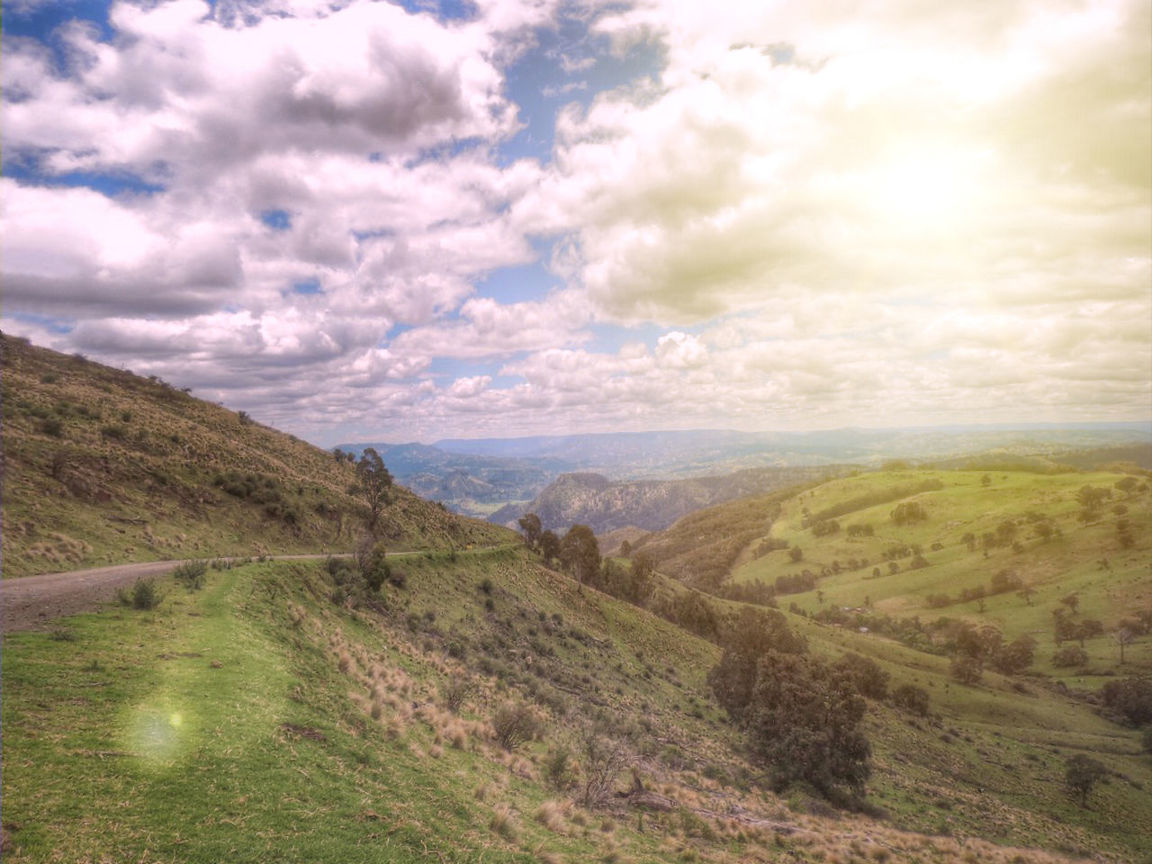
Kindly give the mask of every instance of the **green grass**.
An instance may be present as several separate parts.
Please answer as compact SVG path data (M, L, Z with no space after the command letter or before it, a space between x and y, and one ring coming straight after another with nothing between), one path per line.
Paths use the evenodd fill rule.
M1039 638L1037 670L1075 680L1085 674L1052 668L1052 611L1068 593L1081 597L1080 616L1099 619L1108 632L1133 611L1152 606L1152 499L1148 492L1125 495L1112 487L1121 475L1102 473L1046 475L1007 472L992 474L990 486L981 485L982 472L947 471L943 472L879 472L831 481L786 503L770 535L804 550L801 563L791 562L788 550L778 550L738 566L731 575L735 581L774 583L778 577L808 569L817 574L837 561L845 566L850 558L867 559L867 566L818 579L817 590L780 597L783 606L793 603L812 613L827 605L855 608L870 604L876 612L929 619L945 616L996 626L1010 639L1027 633ZM896 502L888 502L840 516L841 532L818 538L802 525L805 508L814 514L840 502L880 492L887 486L905 486L923 479L938 479L945 488L912 497L929 511L927 522L897 527L889 516ZM1029 604L1014 592L987 597L983 613L975 601L931 609L926 600L932 593L957 597L962 589L986 586L1001 569L1014 574L1037 592ZM971 551L961 538L969 532L979 538L1008 519L1019 521L1020 552L1006 547ZM1084 485L1111 488L1114 494L1097 521L1084 525L1077 520L1076 492ZM890 574L883 550L893 543L919 544L931 566L916 570L908 569L909 559L899 560L900 572ZM1090 658L1088 672L1115 669L1119 652L1107 633L1086 642ZM1118 503L1128 506L1135 544L1127 550L1119 545L1110 507ZM1128 664L1137 669L1152 669L1152 638L1144 637L1126 652ZM1029 513L1044 513L1063 534L1044 542L1022 518ZM874 537L847 537L848 525L871 524Z
M352 464L335 461L332 454L155 380L30 345L22 340L0 336L4 359L3 393L5 474L3 524L5 578L135 561L351 550L363 523L366 504L350 491L356 476ZM507 542L511 533L492 524L457 517L399 487L381 525L391 548L459 547Z
M850 843L859 826L807 815L807 796L793 793L784 801L760 789L739 754L739 739L708 699L705 679L718 650L659 619L535 565L518 549L409 554L392 562L408 579L359 609L333 606L331 582L321 564L267 563L211 572L202 592L173 591L154 612L115 609L62 622L68 640L31 632L7 637L3 656L4 822L18 846L5 860L286 861L425 861L476 861L598 861L666 861L687 854L718 863L774 854L774 836L692 815L700 808L721 812L734 801L759 813L805 826L814 839L788 846L802 862ZM893 642L792 617L815 651L832 657L850 649L875 657L897 681L914 681L930 691L935 719L915 722L884 705L871 705L868 723L877 756L870 798L891 813L889 824L869 823L868 832L892 844L937 845L921 861L962 860L950 844L894 830L972 835L1045 849L1098 850L1118 860L1150 852L1152 761L1136 755L1136 733L1107 723L1084 706L1033 684L1027 697L993 674L977 689L948 684L946 662ZM547 755L597 711L619 722L649 787L673 795L683 809L664 814L616 814L611 832L599 830L605 814L583 811L543 781ZM545 735L508 758L482 729L497 706L512 699L537 705L545 721ZM1086 812L1076 808L1059 787L1064 757L1088 751L1117 772ZM439 688L451 675L471 676L477 688L456 719L439 708ZM551 828L534 818L544 802L563 811ZM455 722L467 727L462 750L451 745ZM383 690L380 717L371 715L372 687Z

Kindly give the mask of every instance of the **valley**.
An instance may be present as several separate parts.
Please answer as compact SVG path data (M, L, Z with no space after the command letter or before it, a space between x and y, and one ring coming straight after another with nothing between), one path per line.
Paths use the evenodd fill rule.
M94 611L47 619L36 632L5 632L3 659L4 860L290 861L697 862L1142 862L1152 857L1152 771L1142 694L1152 672L1152 494L1147 471L1133 464L1039 472L888 467L748 472L750 494L689 511L669 526L598 545L590 531L560 530L555 555L505 528L456 515L395 485L369 543L359 466L152 381L5 340L5 581L75 566L196 559ZM752 723L738 723L715 671L759 639L753 662L798 669L802 689L836 685L867 747L856 791L816 772L784 780ZM1071 764L1099 766L1082 799L1069 790ZM126 438L101 434L115 420L141 426ZM1055 663L1058 650L1083 650L1073 666ZM1008 648L1033 639L1026 662ZM314 560L271 560L286 553L317 555ZM52 473L60 451L68 468Z

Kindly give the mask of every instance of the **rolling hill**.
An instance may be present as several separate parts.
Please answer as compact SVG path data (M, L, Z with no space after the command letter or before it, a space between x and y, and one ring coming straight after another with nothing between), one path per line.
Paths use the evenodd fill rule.
M1031 605L1014 594L988 595L984 613L954 603L939 614L1001 624L1009 636L1017 612L1035 607L1038 622L1071 590L1080 597L1076 620L1097 616L1109 628L1144 604L1149 586L1146 477L1114 474L1024 475L901 471L865 473L694 512L641 544L664 563L645 608L582 585L508 539L506 530L458 517L400 490L384 515L392 547L410 548L376 575L337 558L312 563L264 562L208 570L201 591L166 577L154 609L123 607L61 620L48 632L6 634L2 657L4 861L145 860L152 862L665 862L981 862L1146 861L1152 853L1152 759L1141 751L1141 733L1101 703L1100 685L1151 670L1147 635L1132 641L1124 664L1088 636L1089 666L1070 674L1049 673L1045 643L1034 668L1010 674L988 668L977 681L958 682L937 630L915 639L882 618L926 621L919 578L943 568L932 589L951 594L988 581L1011 560L1036 589ZM346 538L359 517L346 462L157 383L5 339L6 454L16 516L5 499L5 562L29 572L45 560L25 537L9 551L9 524L52 518L45 529L88 543L95 562L154 556L199 542L205 555L258 543L274 553L340 539L318 505L343 508ZM865 800L839 810L804 783L777 788L747 739L715 701L708 679L742 604L695 591L794 573L819 566L818 589L780 598L782 620L816 658L863 657L889 676L886 691L868 697L861 724L873 752ZM896 542L920 543L930 564L872 577L872 558ZM1090 757L1104 773L1083 807L1064 790L1072 758ZM293 479L266 501L231 493L249 474ZM143 517L153 537L183 534L182 547L115 545ZM997 534L1008 520L1024 522L1009 545L969 550L965 533ZM62 448L77 467L75 490L46 470ZM1080 521L1081 487L1115 490ZM913 503L928 515L895 525L891 513ZM1127 517L1133 542L1122 549L1115 521ZM814 536L812 525L835 518L841 530ZM919 708L895 697L902 687L923 695ZM766 539L804 550L798 563ZM268 505L299 509L294 526ZM710 560L718 580L691 576ZM101 433L110 423L128 426L127 437ZM1106 553L1111 570L1091 568Z
M335 461L332 454L219 406L198 399L163 382L31 345L6 335L0 341L3 358L3 448L4 454L3 573L5 577L121 562L271 552L348 551L354 543L364 504L348 490L356 479L352 465ZM399 486L384 530L387 541L399 548L430 545L442 548L506 540L508 534L490 523L458 519Z
M615 482L602 475L591 473L576 473L561 475L528 504L507 506L492 514L489 521L513 527L521 516L529 512L539 515L544 529L562 531L576 523L588 525L597 535L632 526L649 531L661 530L687 514L728 501L810 482L840 473L845 469L830 467L794 467L749 469L721 476L707 476L688 479Z

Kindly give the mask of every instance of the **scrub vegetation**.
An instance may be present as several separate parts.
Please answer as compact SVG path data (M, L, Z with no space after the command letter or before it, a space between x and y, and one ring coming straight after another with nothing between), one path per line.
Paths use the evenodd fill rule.
M286 550L352 553L314 562L257 561L217 567L191 561L172 574L125 592L125 604L55 622L50 632L6 634L3 656L3 846L5 861L612 862L970 862L1143 861L1152 856L1150 722L1148 477L1113 471L1046 475L900 469L857 475L695 514L616 558L603 558L592 532L578 526L559 537L526 518L523 537L453 516L385 482L378 512L357 491L356 466L158 384L19 345L17 367L28 382L33 361L55 364L51 386L109 395L108 405L164 424L167 399L188 400L171 421L182 436L220 424L209 469L178 461L172 472L200 503L135 482L128 466L163 463L166 450L119 454L121 438L69 419L55 436L38 428L32 408L18 407L13 431L17 507L43 532L69 530L90 545L87 562L131 559L106 540L113 516L161 512L205 558L229 551L228 533L250 525L264 544L293 537ZM107 501L75 494L43 469L61 439L86 455L84 477L109 493ZM5 566L20 574L46 568L26 536L9 548L5 500ZM295 529L267 506L312 501ZM1084 651L1084 663L1065 668L1050 658L1068 646ZM319 502L343 509L344 531L318 517ZM45 393L33 387L11 398L38 405ZM258 469L279 452L283 470ZM244 444L259 429L261 448Z

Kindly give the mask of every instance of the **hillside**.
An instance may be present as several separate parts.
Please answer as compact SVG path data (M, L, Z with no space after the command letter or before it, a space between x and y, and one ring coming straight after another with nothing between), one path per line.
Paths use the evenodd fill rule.
M398 481L423 498L443 503L454 511L466 515L486 517L508 503L529 501L560 473L573 467L568 463L552 459L535 459L512 456L501 457L449 452L437 447L415 443L397 444L363 444L341 444L336 448L359 457L366 447L372 447L379 452Z
M1139 611L1152 608L1152 499L1147 476L1096 472L1049 475L954 471L950 472L880 472L832 481L785 503L769 534L777 548L736 568L731 577L738 583L796 580L807 572L816 578L812 589L785 598L813 614L825 607L867 608L874 614L926 619L942 616L998 628L1008 640L1027 633L1039 639L1037 670L1083 682L1086 671L1113 665L1119 653L1112 635ZM1060 601L1075 594L1074 618L1100 621L1101 631L1083 640L1089 660L1060 670L1052 666L1055 609L1073 610ZM1152 639L1140 638L1125 655L1128 661L1152 669ZM900 524L895 519L898 506L916 504L925 516ZM1099 503L1087 510L1083 489L1099 489Z
M358 593L339 566L269 563L211 572L205 590L193 594L173 585L158 611L79 616L50 633L19 634L7 640L3 657L5 861L81 860L366 862L391 861L587 862L896 861L1041 864L1085 858L1119 863L1147 856L1152 816L1143 787L1152 782L1152 762L1135 754L1136 735L1043 688L1022 699L1004 679L962 700L936 657L793 617L815 652L836 656L848 649L876 657L898 682L915 682L932 693L932 715L913 716L885 701L869 701L866 726L877 755L869 792L871 816L837 811L799 787L776 795L711 700L705 678L718 649L652 614L577 584L518 550L411 555L392 564L398 578L376 595ZM1060 790L1064 757L1089 751L1116 773L1085 811ZM496 738L514 707L526 706L537 730L507 749Z
M3 359L3 447L4 453L3 576L8 577L121 562L237 554L349 551L362 524L363 503L348 491L355 479L353 466L337 462L331 454L216 405L198 399L163 382L33 346L23 340L0 336ZM388 542L399 548L464 546L470 543L506 542L507 534L491 524L458 519L399 487L382 529Z
M545 529L564 530L574 524L586 524L597 534L605 534L620 528L633 527L651 531L661 530L689 513L735 499L765 494L771 491L834 476L843 468L752 468L720 476L707 476L687 479L614 482L607 477L593 473L575 473L562 475L550 484L532 501L525 505L511 505L492 514L491 521L512 527L520 517L529 511L538 515Z
M627 604L546 565L499 527L458 517L401 489L383 519L393 557L208 568L202 588L164 576L154 608L123 606L58 621L47 632L5 633L2 665L4 861L143 860L151 862L633 862L882 862L1041 864L1088 859L1116 864L1152 857L1152 765L1137 728L1103 700L1101 688L1152 671L1152 637L1133 632L1122 664L1111 636L1152 606L1152 497L1145 474L897 471L856 474L733 501L686 515L669 530L636 537L636 546L660 562L649 595ZM4 339L5 571L14 575L89 563L227 553L348 550L363 520L350 463L164 384ZM872 758L863 799L827 799L805 781L780 786L750 738L721 707L709 680L742 604L701 594L759 582L777 589L781 619L803 642L813 667L856 653L887 679L879 689L853 684ZM953 655L965 621L985 643L992 623L1005 640L1036 633L1035 663L1008 673L989 664L975 680L957 680ZM1077 626L1099 619L1102 630L1065 639L1085 643L1085 660L1072 670L1052 665L1053 608ZM1101 780L1080 804L1065 789L1067 765L1077 756L1097 761ZM959 599L1006 570L1028 588ZM606 583L629 564L614 561L599 569ZM948 606L929 606L930 594L948 594Z

